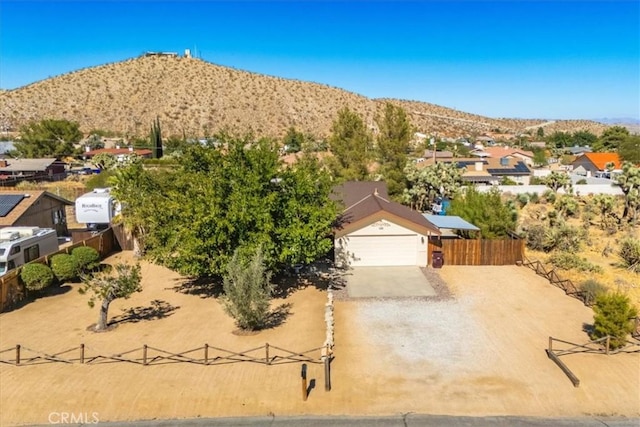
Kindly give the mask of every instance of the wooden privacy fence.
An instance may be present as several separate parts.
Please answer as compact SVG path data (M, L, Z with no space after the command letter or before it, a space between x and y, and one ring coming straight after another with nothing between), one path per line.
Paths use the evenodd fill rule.
M114 237L113 229L109 228L99 234L77 243L71 245L54 253L39 258L30 262L37 263L48 264L51 257L58 254L70 254L74 248L82 246L88 246L96 249L99 253L101 259L105 257L119 248L119 246ZM0 312L12 306L25 298L25 292L19 276L22 267L18 267L0 278Z
M625 345L616 349L611 349L610 343L611 337L607 336L596 340L593 340L583 344L578 344L550 337L546 352L549 358L556 363L572 382L575 387L579 387L580 381L577 377L568 367L564 362L559 359L562 356L573 354L582 353L601 354L610 355L621 353L640 353L640 341L632 337L632 340L627 340ZM562 348L554 347L554 342L560 344Z
M0 351L0 362L16 366L34 365L48 363L85 364L99 364L123 362L128 362L144 366L174 363L189 363L209 366L245 362L249 362L267 365L274 365L303 362L307 363L322 364L331 355L329 345L300 352L291 351L266 343L265 345L242 351L232 351L205 344L199 347L180 352L171 352L155 347L144 345L121 353L108 355L102 354L97 350L84 344L56 353L46 353L19 345Z
M590 293L579 290L571 280L560 278L554 269L548 270L542 262L535 260L529 260L525 255L525 259L523 265L532 269L539 275L546 278L553 285L563 290L566 295L576 298L583 302L587 306L592 306L594 302Z
M433 254L434 251L439 251L443 253L444 261L444 265L511 265L524 261L524 240L520 239L501 239L497 240L479 239L437 239L429 239L429 254Z

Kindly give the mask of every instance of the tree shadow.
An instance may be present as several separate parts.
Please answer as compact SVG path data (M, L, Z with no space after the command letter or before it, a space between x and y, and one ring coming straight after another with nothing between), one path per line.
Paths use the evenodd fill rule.
M20 291L16 296L9 296L8 300L10 301L15 298L14 302L8 302L2 313L5 313L17 310L40 299L51 297L64 294L72 290L73 287L69 284L60 285L54 284L38 291Z
M290 316L292 304L287 302L286 304L282 304L271 311L268 316L266 320L262 329L269 329L277 327L285 323L287 318Z
M318 290L325 291L329 289L343 289L346 285L346 271L335 267L332 261L327 259L323 259L308 265L302 266L295 270L293 268L283 272L274 277L272 281L274 285L273 297L279 299L284 299L297 291L312 286Z
M591 336L595 330L594 326L593 324L583 323L582 325L582 329L590 338Z
M220 280L215 278L197 278L193 279L177 279L178 283L175 287L169 288L178 292L189 295L195 295L201 298L218 298L224 293L222 284Z
M176 310L180 308L179 306L174 306L166 301L160 300L152 300L150 306L139 306L126 309L123 314L112 318L109 322L109 326L124 323L136 323L143 321L157 320L171 316Z

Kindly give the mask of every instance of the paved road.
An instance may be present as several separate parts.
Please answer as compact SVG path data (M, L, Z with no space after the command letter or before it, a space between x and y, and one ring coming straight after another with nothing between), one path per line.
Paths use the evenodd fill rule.
M321 417L317 416L301 417L263 417L194 419L182 420L155 420L128 422L106 423L99 422L99 426L138 427L202 427L206 426L251 427L296 427L300 426L309 427L425 427L565 427L640 427L640 418L601 418L595 417L573 418L508 417L466 417L431 415L404 414L395 416L383 417ZM73 424L79 426L86 426L91 424Z

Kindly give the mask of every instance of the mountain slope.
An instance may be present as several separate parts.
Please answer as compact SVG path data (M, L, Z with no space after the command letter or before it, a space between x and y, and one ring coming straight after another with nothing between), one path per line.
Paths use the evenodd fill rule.
M120 62L84 69L38 82L13 90L0 92L0 126L13 131L31 119L62 118L79 122L84 132L94 129L110 130L127 135L147 135L152 121L159 115L165 135L203 136L224 129L243 132L252 131L258 135L281 136L291 125L304 132L320 136L328 135L338 110L345 106L361 114L370 128L375 129L375 117L387 100L375 100L331 86L257 74L217 65L193 58L162 56L143 56ZM504 132L520 132L546 122L541 120L492 119L422 102L395 100L388 100L405 108L417 130L428 134L436 132L443 136L471 135L498 129ZM572 131L585 128L599 134L607 126L589 121L560 121L545 127L545 133L561 130Z

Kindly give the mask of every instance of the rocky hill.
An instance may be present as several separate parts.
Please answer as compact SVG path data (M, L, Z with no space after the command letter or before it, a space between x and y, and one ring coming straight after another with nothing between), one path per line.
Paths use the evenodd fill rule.
M306 133L322 136L328 135L338 110L345 106L360 113L370 127L375 130L375 117L386 101L401 105L408 113L417 131L429 134L437 132L443 136L474 135L499 129L502 133L519 133L543 125L547 134L556 130L571 131L586 129L599 135L607 126L591 121L562 121L494 119L417 101L371 99L345 90L325 85L258 74L217 65L195 58L163 56L143 56L119 62L80 70L44 80L14 90L0 91L0 128L14 131L27 121L48 118L61 118L79 122L84 133L94 129L107 130L130 136L146 136L152 121L159 115L165 135L203 136L224 129L237 132L253 131L257 135L281 136L291 125Z

